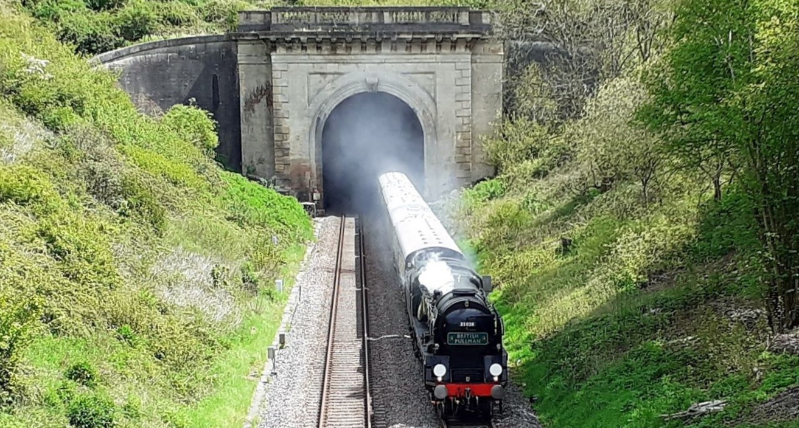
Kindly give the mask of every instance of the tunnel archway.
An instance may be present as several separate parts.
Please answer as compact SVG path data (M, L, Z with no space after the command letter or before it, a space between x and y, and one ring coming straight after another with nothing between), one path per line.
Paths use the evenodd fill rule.
M377 176L383 172L398 171L405 173L421 193L425 186L424 153L424 131L418 116L410 106L396 96L383 92L366 92L350 96L337 105L329 115L322 129L322 176L324 193L323 207L328 214L360 213L371 209L377 195Z

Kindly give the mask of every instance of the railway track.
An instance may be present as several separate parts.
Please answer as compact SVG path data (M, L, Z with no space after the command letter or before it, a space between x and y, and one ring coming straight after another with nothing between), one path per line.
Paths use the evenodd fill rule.
M342 216L339 234L330 317L318 427L360 427L371 428L371 400L369 384L368 325L366 288L363 258L363 235L357 218Z

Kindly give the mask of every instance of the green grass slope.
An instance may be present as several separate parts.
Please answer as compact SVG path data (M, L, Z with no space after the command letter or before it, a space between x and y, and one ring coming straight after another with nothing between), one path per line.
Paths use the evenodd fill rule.
M506 121L495 138L487 142L488 152L503 170L499 176L464 191L441 211L485 273L493 275L496 287L492 295L506 322L506 344L515 376L538 401L534 407L547 428L764 427L798 427L795 407L799 394L799 356L769 349L771 337L763 295L762 247L755 233L750 202L736 185L725 187L722 199L715 202L702 177L685 169L670 169L666 179L653 181L644 194L641 183L628 176L605 186L593 180L593 173L598 161L604 161L602 171L636 165L634 144L646 144L627 124L637 104L623 102L638 90L630 78L621 77L604 85L588 104L585 116L555 131L526 120ZM661 416L685 411L693 404L713 400L727 400L725 411L702 418L667 420ZM774 406L773 397L791 390L793 405Z
M77 52L92 55L139 42L188 35L220 33L236 27L238 10L270 7L271 3L236 0L203 0L169 1L143 0L23 0L22 4L35 18L48 25L62 42L74 45Z
M533 65L509 80L510 117L503 118L494 136L482 142L499 175L476 185L441 206L440 213L486 273L493 275L496 287L492 295L506 322L506 343L515 377L538 401L534 407L547 428L799 427L799 326L795 321L797 246L796 233L797 169L795 73L799 49L796 1L656 0L621 2L606 0L563 0L539 8L512 1L504 16L508 33L535 38L538 30L565 50L544 65ZM670 418L697 403L725 399L724 411L696 417Z
M0 427L206 427L235 426L243 421L269 343L276 329L286 297L273 289L274 278L286 276L303 251L303 244L313 237L310 220L297 202L223 170L211 160L217 141L214 125L205 112L190 106L176 106L158 120L138 114L127 95L115 87L115 76L94 69L16 7L0 1L0 293Z

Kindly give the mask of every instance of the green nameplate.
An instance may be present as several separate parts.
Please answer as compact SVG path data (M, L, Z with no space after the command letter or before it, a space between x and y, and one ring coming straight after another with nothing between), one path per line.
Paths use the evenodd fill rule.
M482 332L477 333L465 332L452 332L447 334L447 344L456 346L461 345L487 345L488 341L488 333Z

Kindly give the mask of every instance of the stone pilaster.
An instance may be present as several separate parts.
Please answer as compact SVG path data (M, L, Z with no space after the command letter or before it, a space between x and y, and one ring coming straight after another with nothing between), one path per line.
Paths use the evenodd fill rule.
M273 102L275 154L274 159L275 174L278 182L286 187L290 186L291 148L291 133L288 88L288 65L282 62L272 63L272 84L274 96Z
M455 172L458 185L462 185L467 184L471 177L472 149L472 131L471 127L472 107L472 88L471 63L464 61L455 63L455 82L456 88L455 103L456 127L456 142L455 159L456 167Z
M476 136L490 136L494 131L494 126L501 116L503 100L502 85L504 70L504 54L502 42L495 39L484 39L476 42L472 49L471 79L472 103L472 134ZM475 181L484 177L491 176L494 172L494 167L488 163L480 139L475 137L472 142L471 158L472 156L471 181Z
M266 179L271 179L275 172L274 165L274 151L272 106L273 98L271 64L267 42L260 40L240 41L238 45L238 67L240 102L241 139L242 161L242 172L246 175L252 175Z

